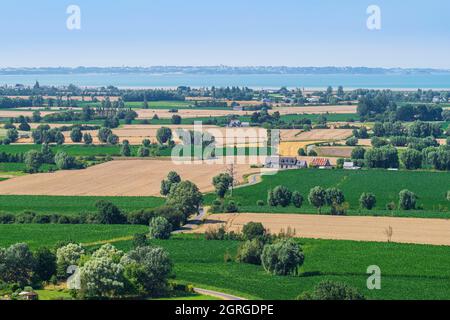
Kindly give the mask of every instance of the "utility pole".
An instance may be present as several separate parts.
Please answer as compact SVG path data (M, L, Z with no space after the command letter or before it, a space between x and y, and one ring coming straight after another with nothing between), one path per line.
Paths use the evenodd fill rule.
M233 196L233 192L235 180L235 171L234 162L232 165L231 163L228 169L227 168L227 173L231 176L232 180L231 185L231 196Z

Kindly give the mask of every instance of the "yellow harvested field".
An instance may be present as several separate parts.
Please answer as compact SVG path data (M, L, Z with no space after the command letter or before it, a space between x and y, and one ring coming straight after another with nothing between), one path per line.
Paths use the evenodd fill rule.
M9 195L50 195L73 196L159 196L161 180L165 179L169 171L177 171L183 180L189 180L196 184L202 192L213 191L212 178L218 174L226 172L228 166L224 164L184 164L178 165L169 160L122 160L109 162L82 170L64 171L59 171L52 173L45 173L22 176L0 182L0 194ZM259 172L259 170L250 168L249 164L235 164L236 180L243 182L243 175Z
M354 148L352 147L318 147L314 149L318 154L320 156L331 157L335 157L350 158L352 152Z
M310 141L314 140L327 141L333 140L332 141L345 139L352 136L352 129L312 129L314 130L298 133L301 131L297 130L282 130L281 137L282 141ZM284 133L283 131L288 131Z
M202 233L210 228L214 228L220 225L226 225L229 231L241 231L244 225L249 222L260 222L273 233L279 233L283 228L286 232L288 227L295 230L295 236L303 238L383 242L387 242L386 230L391 226L393 233L392 242L438 245L450 245L450 220L436 219L385 217L324 216L314 215L286 214L255 214L243 213L241 214L221 214L208 216L206 223L193 232Z
M290 157L294 157L298 155L298 150L301 148L305 149L305 152L308 145L311 145L322 141L299 141L285 142L281 141L279 147L279 155L282 156Z
M201 127L203 132L207 132L216 138L216 144L219 148L224 145L234 146L251 145L262 145L267 139L267 130L260 128L228 128L213 126L207 126L205 125ZM156 136L159 128L166 127L172 129L173 139L177 144L181 141L176 132L177 129L184 130L194 130L194 125L167 125L163 126L159 125L125 125L111 131L119 137L120 141L127 140L133 145L140 145L144 139L148 139L153 142L157 142ZM93 144L101 144L97 136L99 131L95 130L86 130L82 133L89 133L93 138ZM65 131L64 134L66 144L73 144L70 138L70 131ZM23 138L18 141L20 143L32 143L32 138ZM56 127L61 126L60 124L51 124L50 127ZM36 128L38 124L32 124L32 128ZM196 131L200 131L200 127L196 127ZM70 126L70 124L65 125Z
M172 116L176 114L184 118L214 117L223 117L231 114L235 115L248 116L252 115L255 111L233 111L230 107L230 110L213 110L191 109L179 109L177 113L172 113L165 109L143 109L137 110L139 120L140 119L151 119L155 114L162 119L172 118ZM281 115L294 114L313 114L336 113L340 114L349 113L356 113L356 106L306 106L304 107L280 107L269 110L269 114L278 111Z
M0 110L0 117L5 118L17 117L21 116L30 117L32 116L33 112L32 110L21 111L5 110ZM46 116L46 115L55 113L58 111L40 111L41 115L42 116Z

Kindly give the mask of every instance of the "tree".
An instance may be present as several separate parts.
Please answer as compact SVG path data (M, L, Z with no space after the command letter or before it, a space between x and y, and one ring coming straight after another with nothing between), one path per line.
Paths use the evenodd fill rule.
M315 286L313 292L307 292L301 295L296 299L300 300L365 300L364 296L356 289L342 283L326 280L321 282Z
M304 148L300 148L298 151L298 155L301 156L307 156L307 155Z
M371 210L375 207L376 203L376 198L374 194L372 193L363 193L360 197L359 201L361 208L369 210Z
M352 137L346 140L346 145L349 146L356 146L358 143L358 139L356 137Z
M353 149L351 155L351 159L364 159L364 157L366 150L362 147L357 147Z
M294 191L292 194L292 202L296 208L301 208L304 200L302 195L297 191Z
M164 292L167 286L167 282L168 278L172 272L173 264L167 252L163 248L157 247L150 247L139 247L131 251L122 258L122 263L125 267L125 276L134 287L136 291L142 294L158 295Z
M408 148L408 149L404 151L401 155L401 159L407 170L413 170L421 168L422 164L422 156L421 152L417 151L418 150Z
M68 277L67 268L72 265L77 265L78 261L85 252L81 245L72 243L70 243L57 249L56 254L57 274L60 279L64 279Z
M447 192L447 198L446 196L447 201L450 201L450 191Z
M172 124L177 125L181 124L182 119L181 116L177 115L173 115L171 119Z
M125 286L125 280L123 275L124 267L119 263L114 262L113 259L106 257L101 257L99 258L92 258L85 263L80 269L81 291L82 296L89 298L116 298L123 295Z
M122 145L121 148L121 155L125 157L130 157L131 155L131 149L128 140L124 140Z
M17 141L19 137L19 133L18 133L17 129L13 128L12 129L8 129L6 134L6 138L10 140L13 143Z
M35 150L30 150L26 152L24 157L24 161L27 171L33 173L38 171L43 162L42 155L41 153Z
M325 190L319 186L315 186L317 187L312 188L309 193L308 198L309 203L318 209L319 214L321 213L321 209L326 203L326 195L327 195Z
M150 150L148 148L141 146L143 147L139 147L138 152L137 152L139 157L148 157L150 154Z
M399 194L399 207L403 210L414 210L416 207L416 203L418 198L415 193L405 189L406 190L402 190Z
M91 135L92 134L86 133L84 133L83 138L84 144L87 145L91 145L93 143L93 139Z
M35 251L34 255L35 265L34 269L37 276L41 281L49 281L52 276L56 274L56 255L49 249L45 247L41 247Z
M216 193L220 198L224 198L225 195L229 189L233 182L233 178L227 173L223 173L213 178L213 184L215 188L216 192Z
M107 143L111 145L117 145L119 142L119 138L118 136L114 134L110 134L107 138Z
M291 239L285 240L280 240L272 244L264 246L261 258L264 269L269 273L276 275L291 275L289 274L297 275L298 271L298 267L302 265L304 261L304 255L301 248L295 241Z
M182 181L171 188L166 200L166 205L176 208L183 213L185 219L187 219L191 214L198 213L201 204L203 200L203 196L196 185L189 181Z
M96 221L100 224L122 224L126 222L126 217L122 213L119 208L112 203L104 200L99 200L101 201L97 201L95 205L97 209Z
M181 182L181 178L176 171L170 171L168 175L166 180L163 180L161 183L161 192L160 190L161 195L166 196L168 195L172 186Z
M82 141L83 135L81 129L78 127L74 127L72 130L70 135L71 139L74 143L78 143Z
M277 206L277 201L275 199L274 194L272 189L270 189L269 191L268 189L267 201L268 205L273 207Z
M41 152L42 161L43 163L52 164L54 163L54 155L50 147L47 143L46 143L42 145L40 154Z
M76 160L73 156L69 156L66 152L62 151L60 151L55 155L54 159L56 166L61 170L67 170L72 169L76 167Z
M64 144L65 140L65 136L64 135L60 130L56 130L54 134L54 141L59 145L60 145Z
M243 226L242 233L245 239L248 240L258 239L260 240L264 239L267 235L267 231L262 224L262 223L253 222L249 222Z
M166 218L160 216L154 218L150 221L149 232L150 238L157 239L161 239L165 240L169 239L172 231L172 226Z
M108 139L108 138L112 133L111 129L104 127L103 127L99 129L98 133L98 137L99 141L103 143L107 143Z
M325 191L326 193L326 204L330 206L336 205L340 205L344 203L345 201L345 197L343 193L340 189L334 188L330 188Z
M238 262L251 264L260 265L261 263L261 256L263 251L264 245L262 241L258 239L254 239L252 240L248 240L243 243L239 246L236 258L237 263Z
M30 131L31 129L30 125L26 122L21 122L18 127L20 129L18 130L25 131Z
M164 127L162 127L157 130L156 138L160 144L164 144L168 142L172 139L172 132L170 128Z
M280 205L283 207L288 207L291 202L292 194L287 187L283 186L278 186L273 189L273 196L274 200L276 203L276 205Z
M0 248L0 281L8 283L17 283L21 286L27 285L31 283L33 276L33 272L35 263L33 255L27 244L22 243L18 243L6 248Z

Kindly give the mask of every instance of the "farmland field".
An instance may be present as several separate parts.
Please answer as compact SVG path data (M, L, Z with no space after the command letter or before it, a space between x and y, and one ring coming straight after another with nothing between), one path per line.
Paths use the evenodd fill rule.
M224 255L227 250L234 257L239 243L235 241L205 241L202 236L190 235L179 235L168 241L152 241L154 245L159 245L167 249L175 263L176 280L192 283L203 288L215 289L240 296L261 299L293 299L305 290L309 290L319 282L326 279L344 282L356 287L369 299L447 299L450 295L450 287L441 284L450 281L450 272L447 266L450 265L450 247L399 244L391 243L375 243L328 240L314 240L298 239L305 252L305 262L299 277L289 276L285 277L268 275L262 267L232 262L224 263ZM366 283L367 278L366 269L375 263L382 269L382 290L367 290ZM131 242L116 243L119 248L127 249L131 247Z
M85 196L81 197L75 196L20 196L0 195L0 212L19 213L27 210L39 213L77 214L85 212L96 212L95 203L100 200L110 201L115 204L121 209L128 211L137 210L147 208L153 208L162 205L164 201L162 198L150 197L91 197Z
M89 243L120 238L127 238L136 233L145 232L147 228L146 226L132 225L65 225L51 224L47 225L31 224L21 225L17 224L11 225L0 225L0 247L4 247L16 243L27 243L33 249L45 246L50 248L60 241L74 241L80 243Z
M306 201L310 189L316 186L321 186L325 188L336 187L343 191L350 206L349 213L357 215L362 214L396 215L430 217L437 217L450 216L450 203L446 200L445 196L450 187L450 172L402 171L372 170L353 171L343 170L321 170L308 169L304 170L294 170L284 171L272 176L265 176L261 183L234 191L233 198L236 202L241 204L240 212L265 212L296 213L313 213L318 211ZM298 190L305 198L303 207L299 209L292 206L285 208L279 207L257 206L256 201L261 200L266 200L268 190L279 185L284 185L292 190ZM386 204L392 201L398 204L398 193L404 189L408 189L416 193L419 197L418 204L423 206L423 210L411 212L392 212L385 209ZM359 212L359 197L364 192L371 192L375 194L377 199L377 204L373 212Z
M450 287L442 284L450 281L450 247L388 243L300 239L296 239L305 252L305 262L300 271L300 276L275 276L267 274L261 266L233 262L224 263L224 255L226 251L234 257L240 243L236 241L207 241L200 235L176 235L170 240L152 240L150 244L164 247L169 253L174 263L177 282L191 283L202 288L216 290L249 298L262 299L293 299L302 292L310 290L320 281L329 280L344 282L359 289L368 299L447 299L450 295ZM118 248L126 251L132 248L131 240L121 240L128 239L135 233L146 231L146 226L86 225L0 225L0 248L18 242L26 242L34 249L45 246L54 246L58 241L69 240L83 243L89 247L97 247L103 242L109 240ZM375 263L382 269L382 290L368 290L366 286L367 268Z
M17 177L0 183L0 194L15 195L51 195L74 196L159 196L161 182L171 170L178 172L183 180L189 180L196 184L201 191L212 191L212 178L218 174L226 172L228 166L224 164L216 164L206 165L199 163L175 164L171 161L161 160L119 160L108 162L82 170L60 171L53 173L44 173ZM258 169L253 169L247 164L236 164L236 181L243 181L243 176L258 171Z

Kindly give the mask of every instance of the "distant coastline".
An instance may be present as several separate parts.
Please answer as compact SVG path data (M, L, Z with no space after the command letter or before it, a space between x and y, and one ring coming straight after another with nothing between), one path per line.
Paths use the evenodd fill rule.
M222 66L162 66L140 67L84 67L80 66L75 68L65 67L50 67L32 68L22 67L0 68L0 75L57 75L80 74L138 74L161 75L174 75L178 74L195 75L280 75L285 75L289 74L294 75L337 75L341 74L352 75L384 75L389 74L393 75L432 74L450 74L450 69L414 68L380 68L358 67L298 67L276 66L252 66L244 67Z

